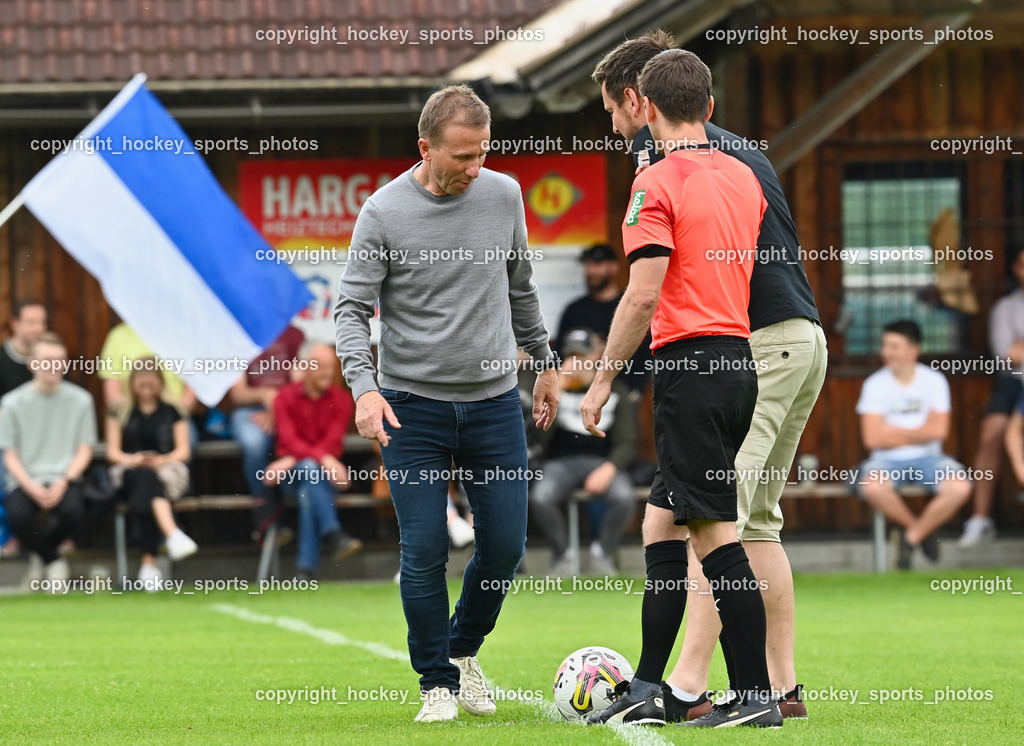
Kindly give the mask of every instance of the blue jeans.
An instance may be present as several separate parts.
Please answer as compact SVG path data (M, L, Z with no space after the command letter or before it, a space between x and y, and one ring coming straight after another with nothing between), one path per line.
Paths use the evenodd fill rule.
M527 454L523 417L517 389L490 399L472 402L446 402L386 389L380 392L393 409L402 429L385 426L392 440L382 453L401 534L401 598L408 626L408 642L412 666L420 675L421 690L441 687L459 691L459 670L448 659L475 655L489 632L494 628L507 588L502 582L512 580L525 551L528 505ZM474 516L475 550L465 570L461 595L450 618L446 574L449 544L446 521L447 495L454 464L454 474L461 477Z
M274 437L264 432L251 418L254 413L266 411L262 406L246 406L234 410L230 416L231 437L238 443L242 451L243 470L251 493L255 498L264 496L265 487L262 481L255 476L257 472L265 469L269 463Z
M340 525L334 505L335 489L327 471L313 459L304 459L289 473L290 481L282 483L283 491L297 500L298 506L297 568L313 572L317 569L319 559L321 539L332 532L340 530Z

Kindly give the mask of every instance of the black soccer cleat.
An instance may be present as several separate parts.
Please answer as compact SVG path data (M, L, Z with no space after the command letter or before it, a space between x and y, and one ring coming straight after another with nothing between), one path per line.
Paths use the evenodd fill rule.
M655 689L645 696L633 696L630 691L630 683L623 681L616 685L614 692L615 701L606 709L590 713L584 722L588 724L613 724L618 723L634 725L644 725L665 726L666 717L663 694L660 688Z
M742 699L735 699L722 704L715 704L710 713L695 720L680 723L680 727L697 727L716 728L739 727L744 726L770 728L781 728L783 724L783 718L777 701L773 699L764 704L756 702L747 703Z
M662 690L666 719L667 723L680 723L699 718L709 713L712 709L712 704L705 693L701 694L698 699L692 702L683 701L676 697L667 683L663 681Z

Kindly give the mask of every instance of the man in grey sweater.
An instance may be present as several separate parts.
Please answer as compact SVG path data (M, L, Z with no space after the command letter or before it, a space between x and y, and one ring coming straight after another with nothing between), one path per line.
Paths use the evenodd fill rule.
M416 721L454 720L460 703L471 714L490 715L497 709L475 656L495 624L503 599L525 550L528 474L526 444L516 383L516 347L522 348L540 372L534 391L533 417L537 426L547 430L555 418L558 398L555 364L532 276L521 190L513 178L482 168L490 135L490 110L467 86L448 86L432 94L420 115L418 144L422 161L371 196L359 212L336 306L337 351L356 403L356 423L361 436L379 441L401 533L401 597L409 629L410 660L419 677L424 703ZM466 488L475 519L476 549L465 571L462 592L450 619L445 573L448 555L446 516L448 484L458 476ZM379 390L370 343L369 321L380 300Z

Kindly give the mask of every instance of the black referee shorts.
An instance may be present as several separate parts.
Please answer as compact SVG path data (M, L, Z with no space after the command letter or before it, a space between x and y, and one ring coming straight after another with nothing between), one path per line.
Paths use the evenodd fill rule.
M650 504L673 511L675 524L684 525L690 520L737 521L735 458L749 430L758 392L757 369L747 340L734 337L704 336L672 342L655 351L653 400L655 440L659 469L648 499Z

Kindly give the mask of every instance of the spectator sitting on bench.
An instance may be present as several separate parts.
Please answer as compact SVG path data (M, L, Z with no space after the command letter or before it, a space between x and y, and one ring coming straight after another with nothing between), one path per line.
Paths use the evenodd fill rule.
M939 548L933 532L953 518L970 497L971 486L962 465L942 452L942 443L949 433L951 404L948 383L942 374L918 362L922 330L914 321L902 320L884 326L881 355L885 367L865 379L857 406L863 443L871 452L860 473L861 494L867 502L897 526L897 567L909 570L914 549L920 547L930 561L938 561ZM897 491L904 484L922 484L936 493L918 517L912 512Z
M1024 394L1018 401L1010 418L1005 435L1005 444L1010 463L1019 485L1024 489ZM1023 491L1020 497L1024 497Z
M995 537L996 528L992 513L996 487L1002 460L1002 446L1007 436L1007 428L1018 400L1024 392L1022 384L1022 372L1024 364L1024 247L1017 250L1011 266L1016 286L1014 290L997 301L990 312L989 333L990 348L995 358L1013 367L997 372L987 409L980 423L978 451L973 464L975 472L991 473L991 478L980 481L975 485L972 515L965 523L959 543L963 547L971 547Z
M274 414L277 430L277 459L268 465L263 480L268 487L278 484L285 493L296 498L298 505L298 549L296 578L313 579L317 570L322 538L328 540L332 557L336 563L362 549L362 542L344 532L338 519L334 501L335 489L345 489L349 486L348 469L341 461L345 433L353 419L354 403L351 394L337 383L338 361L333 345L306 342L300 351L300 360L308 363L301 380L284 386L274 399Z
M29 361L32 380L17 387L0 400L0 448L4 451L7 485L6 505L11 528L25 549L41 557L47 580L68 580L71 571L65 559L58 557L58 548L81 524L85 512L81 478L92 460L91 446L96 442L96 424L93 400L87 391L62 379L68 349L56 334L47 331L34 344ZM25 579L26 587L41 579L33 569Z
M601 553L591 553L591 573L616 574L612 559L635 511L636 501L634 486L626 470L636 456L637 420L636 408L627 386L616 380L600 426L608 433L606 439L593 436L583 428L579 415L579 406L594 379L596 363L600 360L603 346L596 334L586 328L577 328L568 332L562 341L563 361L560 373L561 403L553 426L548 431L538 430L540 451L540 477L533 483L530 495L530 507L553 552L552 575L567 575L574 561L568 546L567 530L560 506L579 488L608 503L609 509L602 522L599 539Z
M112 328L105 339L100 355L103 365L96 371L103 383L103 396L104 412L116 411L127 395L127 380L135 361L144 358L154 358L155 354L130 326L122 322ZM199 441L199 429L191 417L203 413L204 407L190 387L167 366L161 366L161 373L168 398L180 404L186 416L189 430L189 443L193 450ZM126 362L131 364L126 368Z
M28 357L34 344L47 329L47 308L38 300L24 299L14 305L9 322L12 334L0 345L0 398L17 387L31 380L32 374L28 367ZM15 554L18 550L17 540L10 537L9 526L3 506L3 497L6 479L4 473L2 451L0 451L0 555Z
M252 362L229 392L229 400L234 409L230 416L230 435L242 449L242 464L249 489L255 501L253 511L254 539L260 543L270 526L279 523L281 507L271 491L266 489L260 476L267 468L273 451L275 430L274 413L274 401L280 389L292 382L293 363L305 338L298 328L290 326ZM289 542L294 535L289 528L279 526L276 542L279 547Z
M105 429L111 482L128 506L139 534L142 553L139 579L147 590L157 590L160 586L161 574L156 563L156 556L164 543L171 560L179 561L195 553L199 547L177 526L170 503L183 495L188 486L190 450L188 424L183 411L166 399L164 383L155 358L140 358L129 376L127 395L119 406L107 413Z

